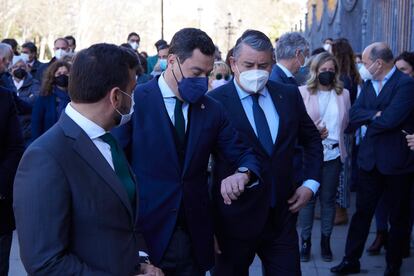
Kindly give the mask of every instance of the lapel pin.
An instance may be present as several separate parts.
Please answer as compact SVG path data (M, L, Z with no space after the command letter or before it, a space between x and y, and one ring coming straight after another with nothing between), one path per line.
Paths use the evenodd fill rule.
M205 109L205 105L203 104L201 104L201 109Z

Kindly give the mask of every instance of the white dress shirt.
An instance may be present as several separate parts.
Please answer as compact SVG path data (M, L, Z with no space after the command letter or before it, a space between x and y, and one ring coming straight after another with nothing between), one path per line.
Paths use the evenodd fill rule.
M174 93L165 81L164 74L161 74L158 80L158 85L161 91L165 106L168 114L171 120L173 125L175 125L174 111L176 102L176 97ZM184 102L182 106L183 113L185 122L185 129L187 130L189 104L185 102Z
M277 63L276 66L277 66L285 73L288 78L294 78L293 74L289 71L286 67L279 63Z
M263 95L259 97L259 105L263 110L271 133L272 139L274 143L276 142L279 126L279 116L270 94L266 87L257 93ZM234 83L239 97L246 115L257 137L257 132L252 108L253 104L253 101L249 93L243 90L234 79ZM303 185L311 190L315 195L318 190L320 183L312 179L307 179L309 180L304 181Z
M103 128L98 125L81 114L71 106L70 102L65 109L65 113L85 132L95 145L112 168L114 169L110 145L104 141L99 137L105 134L107 132Z

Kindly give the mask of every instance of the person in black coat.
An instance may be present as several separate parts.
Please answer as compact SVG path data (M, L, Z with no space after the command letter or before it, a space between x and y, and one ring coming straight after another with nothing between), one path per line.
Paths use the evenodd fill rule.
M35 77L36 75L38 81L42 81L40 80L42 79L37 76L37 72L40 66L41 66L45 63L38 61L37 56L37 49L36 45L32 42L27 42L22 45L21 56L27 56L24 58L28 59L26 61L30 69L30 71L31 75Z
M12 203L13 193L12 195L14 177L16 172L17 167L24 150L23 141L15 106L12 95L12 92L4 88L0 87L0 133L3 135L0 135L0 275L7 275L9 267L9 258L11 247L12 237L12 233L15 228L15 224L12 207Z

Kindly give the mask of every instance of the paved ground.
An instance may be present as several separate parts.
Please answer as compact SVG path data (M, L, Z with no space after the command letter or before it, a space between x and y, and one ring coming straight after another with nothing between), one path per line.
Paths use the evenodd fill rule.
M334 255L334 260L330 263L323 262L320 257L320 250L319 246L320 236L319 232L320 226L319 222L317 219L314 224L313 239L312 258L310 262L306 263L302 263L302 272L304 276L317 276L332 275L329 271L330 267L341 261L343 254L348 225L335 227L332 238L332 248ZM378 256L370 256L364 255L361 260L362 275L382 275L385 268L384 253ZM20 261L17 243L17 237L15 234L14 238L11 259L10 276L21 276L26 275L25 271ZM414 275L414 250L411 250L412 257L404 260L404 262L401 273L402 276ZM250 269L250 276L261 276L261 266L260 261L256 258ZM371 226L371 232L367 242L369 243L374 239L375 233L375 228Z

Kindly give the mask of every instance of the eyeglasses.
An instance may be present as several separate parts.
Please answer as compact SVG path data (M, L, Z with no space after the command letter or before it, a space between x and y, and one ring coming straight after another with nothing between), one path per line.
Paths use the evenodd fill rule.
M224 80L229 81L231 76L227 74L223 76L223 74L219 73L215 75L216 80L220 80L220 79L224 78Z

